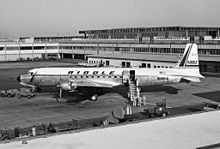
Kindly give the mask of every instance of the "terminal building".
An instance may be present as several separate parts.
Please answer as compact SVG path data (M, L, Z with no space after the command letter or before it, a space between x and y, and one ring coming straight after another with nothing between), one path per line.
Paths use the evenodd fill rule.
M197 40L201 43L203 43L205 37L210 37L213 39L217 38L218 39L220 35L220 28L214 27L186 27L176 26L172 26L170 27L157 27L137 28L125 28L115 29L95 30L91 30L79 31L80 34L84 34L85 39L87 37L93 39L139 39L139 42L143 42L141 41L144 40L150 42L154 42L155 36L156 38L169 39L184 39L191 38L191 40Z
M214 72L212 73L220 72L220 28L216 27L192 27L170 26L168 27L157 27L135 28L108 29L102 30L91 30L79 31L81 36L48 37L24 37L17 40L8 42L5 40L0 42L0 61L15 61L21 59L33 59L37 58L46 59L59 59L63 58L76 59L87 59L88 63L97 64L101 64L105 66L128 67L164 68L174 67L183 53L186 43L198 43L198 48L201 72Z

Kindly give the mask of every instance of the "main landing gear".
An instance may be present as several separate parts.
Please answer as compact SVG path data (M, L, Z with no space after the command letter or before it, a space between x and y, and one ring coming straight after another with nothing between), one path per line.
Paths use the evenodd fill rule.
M87 101L96 101L98 100L98 96L102 95L104 93L102 88L78 88L74 90L70 90L69 92L74 92L76 93L71 95L74 96L76 96L76 94L82 95L82 98L86 97L87 99ZM59 102L59 99L62 99L63 90L60 86L59 91L59 98L56 98L57 102Z
M93 93L91 97L90 98L91 101L95 101L98 100L98 96L105 94L104 93L104 89L102 88L93 88L95 89L91 89L90 93Z

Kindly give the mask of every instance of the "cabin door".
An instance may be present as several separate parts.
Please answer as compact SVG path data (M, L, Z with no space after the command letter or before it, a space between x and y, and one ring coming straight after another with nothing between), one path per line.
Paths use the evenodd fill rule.
M131 81L135 81L135 70L125 70L124 72L123 70L122 77L122 83L128 83L129 79Z

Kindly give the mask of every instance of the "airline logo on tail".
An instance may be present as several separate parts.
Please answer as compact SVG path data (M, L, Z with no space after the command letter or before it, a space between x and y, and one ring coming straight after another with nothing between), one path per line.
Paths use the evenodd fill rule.
M185 49L184 54L178 66L176 67L183 67L194 66L198 67L199 66L198 53L197 45L195 44L187 44Z

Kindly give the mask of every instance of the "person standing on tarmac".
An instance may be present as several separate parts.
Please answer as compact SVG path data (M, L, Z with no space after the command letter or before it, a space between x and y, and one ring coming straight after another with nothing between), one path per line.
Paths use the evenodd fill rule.
M32 136L36 136L36 129L35 124L32 128Z

